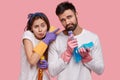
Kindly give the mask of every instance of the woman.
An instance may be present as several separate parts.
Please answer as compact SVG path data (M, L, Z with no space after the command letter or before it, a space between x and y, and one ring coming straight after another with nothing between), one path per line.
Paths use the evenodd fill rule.
M29 19L27 23L26 30L23 35L22 40L22 46L21 63L21 71L20 80L50 80L50 76L46 70L48 68L47 57L48 53L47 55L47 49L49 44L56 39L56 33L59 29L54 30L56 31L51 32L49 31L50 27L50 25L49 21L47 17L44 13L36 12L38 13L30 14L28 15L28 19Z

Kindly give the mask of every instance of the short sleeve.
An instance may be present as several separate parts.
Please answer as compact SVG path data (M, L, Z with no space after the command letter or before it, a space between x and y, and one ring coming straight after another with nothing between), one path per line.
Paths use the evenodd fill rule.
M30 31L25 31L22 37L22 41L24 39L28 39L33 42L35 37L34 36L32 32Z

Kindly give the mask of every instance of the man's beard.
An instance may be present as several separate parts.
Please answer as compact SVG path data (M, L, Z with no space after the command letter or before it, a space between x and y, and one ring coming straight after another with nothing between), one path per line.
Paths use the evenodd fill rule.
M76 24L72 24L66 25L66 31L74 31L76 29L77 25L77 22ZM72 26L69 26L70 25Z

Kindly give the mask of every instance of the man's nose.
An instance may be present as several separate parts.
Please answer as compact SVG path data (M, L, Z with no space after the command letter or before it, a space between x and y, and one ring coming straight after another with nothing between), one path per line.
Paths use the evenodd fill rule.
M70 24L70 20L66 19L66 23L67 25Z

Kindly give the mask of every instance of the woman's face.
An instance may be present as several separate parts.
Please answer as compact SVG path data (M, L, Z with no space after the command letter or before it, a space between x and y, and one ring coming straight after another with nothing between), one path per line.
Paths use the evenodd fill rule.
M32 27L32 31L36 38L40 40L41 39L44 37L45 37L47 30L47 24L46 23L43 19L39 18L40 19L36 19L33 23Z

